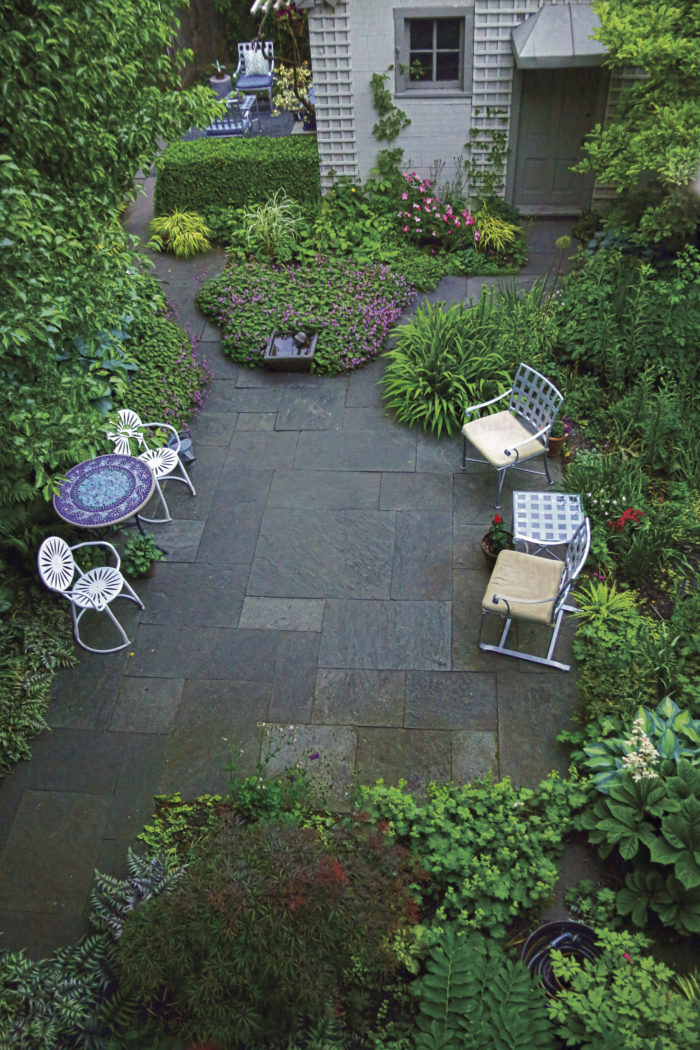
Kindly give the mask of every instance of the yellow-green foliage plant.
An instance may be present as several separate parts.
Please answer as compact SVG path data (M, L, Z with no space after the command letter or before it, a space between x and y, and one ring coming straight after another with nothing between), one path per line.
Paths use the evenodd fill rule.
M492 214L484 207L475 214L475 227L480 234L477 244L477 250L483 252L492 251L499 254L507 254L514 246L521 232L518 226Z
M158 250L169 251L179 259L188 259L211 249L211 231L202 217L197 212L180 211L176 210L168 215L154 217L149 226L151 238L149 246Z

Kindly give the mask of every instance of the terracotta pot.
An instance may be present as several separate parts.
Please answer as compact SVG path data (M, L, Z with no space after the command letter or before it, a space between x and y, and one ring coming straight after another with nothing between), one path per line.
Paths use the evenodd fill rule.
M565 441L565 436L554 437L550 436L548 444L548 450L547 454L549 458L556 458L561 452L562 447Z
M489 570L492 570L495 566L499 551L493 551L491 545L491 537L488 532L481 540L481 548ZM506 535L508 542L508 549L512 549L513 545L513 536L511 532L506 531Z

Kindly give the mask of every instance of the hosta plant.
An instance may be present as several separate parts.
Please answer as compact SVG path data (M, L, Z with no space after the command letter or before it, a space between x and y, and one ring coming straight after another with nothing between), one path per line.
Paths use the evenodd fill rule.
M187 259L210 250L211 246L210 240L211 232L204 219L197 212L180 211L176 210L168 215L155 217L151 222L149 228L151 239L150 246L160 250L169 251L179 259Z
M600 792L608 793L611 784L619 780L629 771L633 773L645 748L650 749L651 765L655 766L662 760L677 762L683 758L695 766L700 765L700 720L693 719L687 709L682 710L670 697L666 697L653 712L639 706L633 728L624 736L608 736L584 746L585 758L583 764L593 775L592 782Z

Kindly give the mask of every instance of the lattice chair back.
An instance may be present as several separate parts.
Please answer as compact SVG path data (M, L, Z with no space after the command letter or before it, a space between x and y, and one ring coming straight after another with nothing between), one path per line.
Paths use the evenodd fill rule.
M554 614L556 614L565 601L576 579L583 569L590 551L590 522L587 517L579 527L567 546L564 568L559 592L554 607Z
M521 363L515 376L509 402L509 410L516 415L535 433L553 423L563 403L563 396L556 386L534 369Z
M70 547L60 536L50 536L43 541L38 552L37 563L40 577L48 588L59 593L71 603L75 638L79 645L88 651L96 653L112 653L124 648L130 644L129 638L109 607L111 602L120 597L133 601L143 609L143 603L120 571L120 558L114 546L106 541L90 541ZM95 648L88 645L81 639L79 627L81 617L89 610L106 614L119 630L122 640L120 645L110 648ZM73 552L84 547L102 547L108 550L115 561L115 565L100 565L83 572L76 561Z

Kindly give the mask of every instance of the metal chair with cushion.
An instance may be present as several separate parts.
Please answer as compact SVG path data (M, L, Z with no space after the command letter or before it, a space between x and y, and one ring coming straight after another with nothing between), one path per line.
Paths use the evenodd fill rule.
M505 473L508 468L515 468L539 475L544 472L522 467L523 463L537 456L542 456L548 483L552 484L547 462L548 441L553 423L563 403L563 396L553 384L534 369L520 363L511 389L487 402L468 407L465 411L465 423L462 429L463 441L462 469L470 462L487 462L498 470L497 509L501 507L501 494ZM473 415L507 397L509 398L508 409L471 419ZM484 459L474 459L467 456L467 442L474 446Z
M154 477L155 489L161 502L165 516L161 518L148 518L139 513L141 520L150 523L163 523L172 520L161 487L161 482L168 480L180 481L188 486L193 496L197 493L179 456L181 445L178 433L172 425L162 422L142 422L137 413L128 409L122 409L117 412L119 422L115 431L107 433L107 437L112 441L118 454L132 455L132 441L145 450L137 457L148 465ZM155 442L159 431L170 433L168 444L150 448L146 439L149 434Z
M590 519L585 519L570 541L564 562L511 550L504 550L499 553L482 601L482 612L478 641L480 650L498 653L568 671L571 665L554 660L553 656L564 612L575 612L575 607L565 604L575 580L584 567L590 547ZM549 626L553 631L547 653L544 657L505 647L513 620L524 621L532 625ZM490 614L499 616L505 623L498 645L487 644L481 641L485 618Z
M143 603L120 571L120 558L114 546L106 541L87 541L71 547L61 537L49 536L41 545L38 554L38 572L44 584L70 601L72 610L75 638L80 646L93 653L109 653L118 651L128 646L130 642L122 626L108 607L118 596L133 601L143 609ZM121 645L105 649L96 649L86 644L79 635L79 622L87 610L105 612L118 629L123 640ZM115 558L115 566L105 565L82 571L73 556L73 552L86 547L105 547Z
M251 41L238 44L238 64L234 74L235 86L237 90L250 94L267 93L271 111L274 76L274 46L272 41Z

